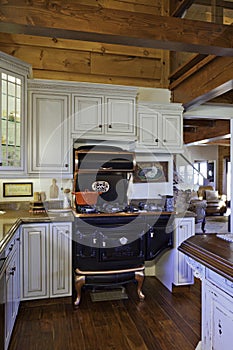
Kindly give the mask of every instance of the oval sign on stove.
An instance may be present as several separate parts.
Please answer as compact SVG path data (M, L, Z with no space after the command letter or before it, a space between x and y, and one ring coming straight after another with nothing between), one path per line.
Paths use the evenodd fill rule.
M104 192L104 193L108 191L110 187L109 183L107 181L103 180L99 180L92 183L92 189L97 192Z

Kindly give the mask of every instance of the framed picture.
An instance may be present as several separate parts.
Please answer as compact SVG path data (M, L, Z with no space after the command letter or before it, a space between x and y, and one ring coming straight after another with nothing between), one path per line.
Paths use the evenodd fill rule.
M164 161L166 162L141 162L137 163L135 171L133 177L133 182L136 183L153 183L164 182L168 182L168 162Z
M3 183L3 197L31 197L33 194L33 183Z

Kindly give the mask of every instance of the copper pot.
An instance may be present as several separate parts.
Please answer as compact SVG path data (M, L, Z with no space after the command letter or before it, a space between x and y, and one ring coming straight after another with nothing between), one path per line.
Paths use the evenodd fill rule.
M81 192L73 192L73 195L74 193L76 199L76 203L79 205L95 205L98 197L101 192L89 191L86 189L85 191Z

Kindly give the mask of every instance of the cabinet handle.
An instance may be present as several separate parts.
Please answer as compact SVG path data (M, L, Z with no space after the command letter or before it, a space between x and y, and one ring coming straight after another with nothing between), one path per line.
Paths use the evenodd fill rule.
M102 128L102 125L100 123L98 127L101 128Z
M111 123L108 127L111 128L112 128L112 127Z
M155 142L158 143L158 139L156 137Z
M65 164L65 167L68 168L68 164Z
M183 226L182 225L179 226L182 230Z

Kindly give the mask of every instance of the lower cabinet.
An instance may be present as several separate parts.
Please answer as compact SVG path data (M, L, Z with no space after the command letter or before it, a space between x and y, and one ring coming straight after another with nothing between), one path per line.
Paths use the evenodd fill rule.
M62 223L58 223L44 224L22 225L21 230L22 241L21 250L21 300L65 296L71 295L71 282L72 278L71 263L72 224L67 222Z
M232 282L210 270L206 269L206 278L202 282L202 346L202 350L215 349L213 350L232 349L232 340L233 318L233 286ZM210 278L213 282L208 281Z
M174 285L180 285L193 284L194 282L193 274L192 270L185 260L185 255L177 250L178 248L183 241L187 239L191 236L195 234L195 223L194 218L175 218L174 239L174 247L175 251L174 258L174 279L173 281Z
M173 290L173 286L189 285L194 283L194 280L192 270L189 266L185 260L185 255L177 250L182 241L186 240L186 239L195 234L195 223L193 217L188 217L186 218L175 218L174 222L174 226L173 247L161 255L156 262L155 269L155 276L171 291Z
M17 231L12 239L9 243L6 249L7 251L6 256L10 257L9 262L6 269L5 276L5 332L5 349L9 348L8 347L15 322L20 302L20 263L19 258L20 254L19 241L20 240L19 235L19 231Z

